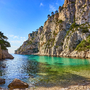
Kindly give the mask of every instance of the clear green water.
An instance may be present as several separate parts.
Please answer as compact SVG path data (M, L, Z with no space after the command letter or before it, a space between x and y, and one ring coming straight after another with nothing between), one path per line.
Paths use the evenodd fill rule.
M61 66L74 65L86 65L90 64L90 60L84 59L79 59L65 58L56 57L42 56L28 55L27 54L28 58L28 59L40 62L45 63L52 65L61 65L59 66L63 65Z
M36 84L38 86L48 86L50 83L53 87L54 86L58 85L64 87L66 85L74 85L85 80L89 81L90 77L90 60L84 59L74 59L68 58L52 57L45 56L29 55L17 55L13 54L14 57L16 57L12 60L6 59L8 60L0 61L0 66L2 65L6 66L4 67L6 68L0 67L0 78L4 78L6 81L6 83L2 85L0 85L0 87L2 87L7 88L9 84L10 83L16 78L17 78L29 84L32 83ZM33 77L35 78L31 78L31 75L35 76Z

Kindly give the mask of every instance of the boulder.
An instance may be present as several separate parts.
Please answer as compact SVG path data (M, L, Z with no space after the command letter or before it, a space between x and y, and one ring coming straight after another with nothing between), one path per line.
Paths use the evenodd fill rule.
M28 84L18 79L14 79L8 86L8 88L13 88L14 89L18 88L23 89L28 88L30 86Z
M0 89L2 90L1 86Z
M5 84L5 79L0 78L0 84Z
M14 59L14 57L8 53L8 50L2 50L2 59Z

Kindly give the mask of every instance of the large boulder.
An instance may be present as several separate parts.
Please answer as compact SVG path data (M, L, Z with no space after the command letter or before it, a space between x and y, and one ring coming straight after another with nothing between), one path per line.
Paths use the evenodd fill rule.
M24 89L29 87L29 85L28 84L18 79L14 79L8 86L8 88L17 89L15 88Z
M5 84L5 79L0 78L0 84Z
M9 55L8 50L2 50L2 59L14 59L14 58L10 53Z

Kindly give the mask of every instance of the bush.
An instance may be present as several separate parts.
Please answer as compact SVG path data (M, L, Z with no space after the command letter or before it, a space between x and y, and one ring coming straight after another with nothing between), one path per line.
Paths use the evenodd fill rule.
M85 33L89 32L88 28L86 27L81 27L83 33Z
M59 19L58 23L62 23L64 21L60 20Z
M86 40L81 41L81 43L77 46L75 50L80 51L84 51L90 49L90 36L88 36Z

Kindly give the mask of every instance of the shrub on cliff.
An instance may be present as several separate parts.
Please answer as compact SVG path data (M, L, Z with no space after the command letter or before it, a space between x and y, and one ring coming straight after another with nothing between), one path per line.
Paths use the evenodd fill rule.
M0 41L1 49L6 50L7 50L7 47L10 47L10 43L6 40L8 39L1 31L0 34Z
M76 48L77 51L84 51L90 49L90 36L88 36L86 40L81 41L81 42Z

